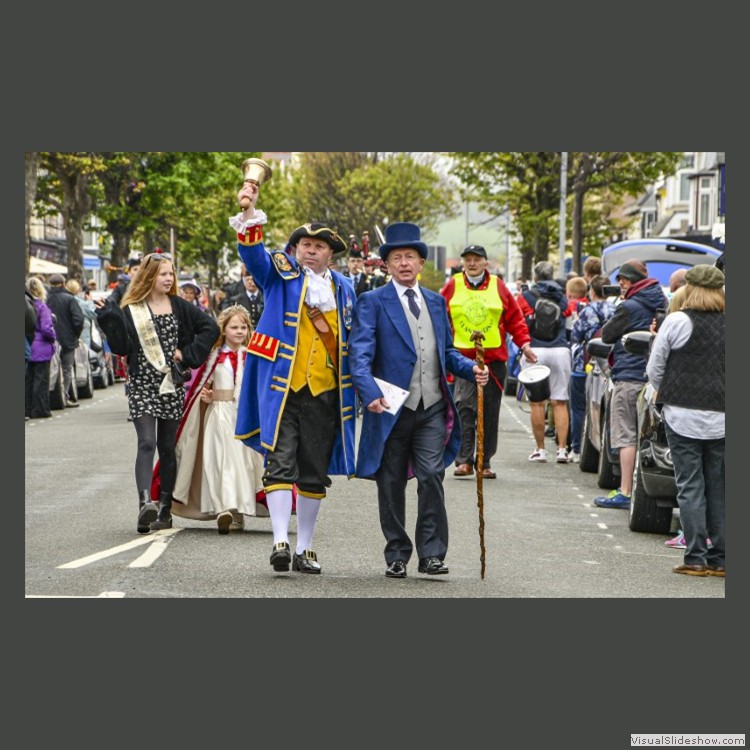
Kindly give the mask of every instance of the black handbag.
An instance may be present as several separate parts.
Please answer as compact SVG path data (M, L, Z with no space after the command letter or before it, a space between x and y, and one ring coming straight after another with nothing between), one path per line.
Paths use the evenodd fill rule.
M189 367L185 367L182 363L171 359L170 364L170 368L173 382L175 387L183 386L187 382L190 380L191 375L191 371Z

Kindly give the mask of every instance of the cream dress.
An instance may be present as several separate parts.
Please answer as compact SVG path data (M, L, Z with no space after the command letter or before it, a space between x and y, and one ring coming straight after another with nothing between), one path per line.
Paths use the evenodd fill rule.
M236 379L229 359L214 366L218 353L216 349L210 356L203 375L204 383L213 389L214 397L210 404L202 403L198 395L193 401L177 443L177 477L173 497L180 502L172 504L173 515L201 520L213 520L222 512L231 511L245 515L269 517L268 510L263 504L256 502L256 494L263 491L262 477L264 469L263 456L234 438L239 393L244 365L244 349L239 353ZM196 393L203 386L198 382Z

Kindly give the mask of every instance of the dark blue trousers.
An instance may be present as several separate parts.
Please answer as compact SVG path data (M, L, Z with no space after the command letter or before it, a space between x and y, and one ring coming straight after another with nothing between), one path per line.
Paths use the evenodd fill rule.
M381 464L375 476L378 492L380 523L386 542L384 552L387 565L399 559L408 563L415 546L419 558L436 557L443 560L447 552L448 542L448 523L443 490L446 423L446 403L441 401L426 410L420 405L416 411L403 408L385 445ZM417 480L417 514L414 545L405 528L406 488L411 469Z

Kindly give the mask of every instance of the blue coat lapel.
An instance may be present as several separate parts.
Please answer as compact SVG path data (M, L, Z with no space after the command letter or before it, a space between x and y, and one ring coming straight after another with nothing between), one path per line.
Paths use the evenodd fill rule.
M384 289L383 297L384 309L388 315L391 321L403 340L412 351L416 353L411 333L403 306L398 296L396 289L391 282Z

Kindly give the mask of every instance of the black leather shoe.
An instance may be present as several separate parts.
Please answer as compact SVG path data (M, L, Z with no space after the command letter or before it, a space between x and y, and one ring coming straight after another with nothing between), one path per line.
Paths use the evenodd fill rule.
M291 560L291 556L289 544L286 542L279 542L273 546L270 558L270 563L275 571L288 571Z
M418 571L420 573L424 573L429 575L448 574L449 570L443 561L436 557L429 557L419 560Z
M407 576L406 565L402 560L396 560L389 565L385 573L386 577L400 578L404 578Z
M296 571L313 574L321 574L321 566L317 561L317 557L315 552L311 550L304 550L302 555L297 555L296 551L293 557L292 568Z
M157 519L158 509L156 503L152 502L149 490L143 490L139 492L139 511L137 523L137 532L143 534L149 533L152 530L150 524Z

